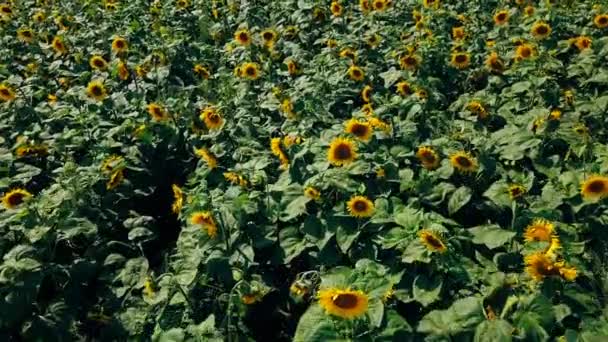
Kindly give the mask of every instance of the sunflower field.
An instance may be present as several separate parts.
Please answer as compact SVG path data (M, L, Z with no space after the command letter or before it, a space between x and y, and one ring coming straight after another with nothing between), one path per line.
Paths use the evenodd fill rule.
M608 341L608 1L593 0L0 0L0 341Z

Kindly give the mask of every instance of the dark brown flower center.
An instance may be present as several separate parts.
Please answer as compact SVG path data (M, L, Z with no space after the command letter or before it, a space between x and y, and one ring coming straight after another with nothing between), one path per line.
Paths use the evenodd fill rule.
M95 85L91 87L91 93L95 96L101 96L103 94L103 90L100 86L96 85Z
M520 196L522 193L522 189L518 187L514 187L510 189L510 192L511 196L516 197Z
M353 69L352 74L355 78L359 78L363 75L361 75L361 71L358 69Z
M1 88L0 90L0 94L5 97L10 97L11 95L10 91L9 90L5 88Z
M426 236L426 242L430 245L435 249L439 249L443 248L443 244L440 240L435 237L431 235L427 235L429 236Z
M264 32L263 35L264 40L269 41L273 39L274 38L274 34L271 32Z
M245 32L240 32L238 38L239 36L239 40L243 42L247 42L249 39L249 35Z
M540 35L544 35L547 34L549 29L548 28L546 25L541 25L536 28L536 33Z
M26 31L22 31L21 34L23 37L28 38L32 38L33 35L31 31L27 30Z
M256 72L255 68L253 67L248 67L245 69L245 73L250 76L255 76Z
M115 43L115 46L119 49L123 49L125 46L125 42L121 40L117 40Z
M9 14L13 13L12 12L12 9L8 7L2 7L2 12Z
M332 297L332 302L337 306L342 309L352 309L356 307L357 307L358 302L358 298L356 295L352 294L339 294Z
M467 60L468 59L466 55L464 54L459 54L455 56L455 62L458 63L465 63Z
M94 65L99 68L102 68L105 64L102 60L98 59L95 59L94 61Z
M601 180L594 180L596 181L592 181L587 187L587 189L589 192L596 193L601 193L605 191L606 191L605 185L603 181Z
M430 164L435 162L436 160L436 159L433 153L429 151L423 151L421 154L421 158L424 163L428 163Z
M466 168L471 167L472 165L472 161L468 158L464 156L458 156L456 159L456 163L460 166Z
M523 57L529 57L531 54L531 49L527 47L522 47L520 50L520 55Z
M362 137L366 135L368 132L368 126L361 124L357 124L359 123L355 124L354 124L351 129L351 133L358 137Z
M15 194L11 194L8 198L8 202L11 206L15 206L20 204L23 202L24 194L20 193L13 193Z
M335 159L340 160L347 160L351 158L352 156L352 151L350 146L346 144L342 143L341 142L334 150L334 155Z
M214 124L216 124L220 122L220 116L216 113L211 113L208 117L209 121L213 123Z
M598 22L600 25L604 25L608 24L608 16L602 16L598 18Z
M497 20L501 22L505 20L506 20L506 18L507 14L503 12L497 15Z
M404 59L404 64L410 66L415 66L417 64L417 60L413 56L409 56Z

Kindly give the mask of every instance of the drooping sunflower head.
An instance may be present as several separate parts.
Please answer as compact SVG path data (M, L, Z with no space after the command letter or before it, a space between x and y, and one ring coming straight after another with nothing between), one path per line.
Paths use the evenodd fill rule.
M525 43L524 43L517 46L515 54L518 60L530 58L534 53L535 49L532 45Z
M117 187L121 184L124 179L124 170L123 168L119 168L112 172L109 179L106 184L106 188L107 190L111 190Z
M206 127L210 130L215 130L219 129L222 125L224 121L219 112L213 107L207 107L203 109L200 115L200 119L205 123Z
M484 105L479 101L475 100L473 100L468 103L466 107L468 110L477 115L480 119L484 119L488 116L488 112Z
M290 58L285 61L286 67L287 65L288 73L292 76L293 76L297 75L298 71L298 66L296 62L292 59Z
M315 200L319 200L320 198L320 191L313 187L309 186L305 188L304 192L305 196L311 199Z
M423 229L418 232L418 234L420 241L429 251L433 252L444 253L447 251L447 247L440 234L428 229Z
M366 121L361 121L353 118L346 122L345 132L353 135L359 140L364 142L368 142L372 136L373 130L370 124Z
M151 103L147 105L147 110L149 114L154 121L163 121L167 119L168 115L164 108L160 104L156 103Z
M260 77L260 73L258 65L255 63L247 62L249 63L244 63L240 68L241 76L247 79L254 80L258 79Z
M210 77L210 72L208 68L200 64L196 64L193 68L194 73L198 75L200 77L204 79L209 79Z
M584 200L591 201L596 201L605 198L608 194L608 177L597 175L593 175L584 181L581 186L581 194Z
M509 12L506 10L500 10L494 15L493 19L496 25L503 25L507 23L509 19Z
M51 44L53 49L54 49L57 54L65 54L67 51L67 49L64 43L62 38L58 36L54 37Z
M462 40L465 36L465 31L464 26L458 26L452 28L452 38L455 40Z
M204 148L195 149L194 151L197 156L204 160L210 170L216 168L218 163L216 158L208 149L203 147Z
M174 201L172 205L172 212L175 214L179 214L181 211L183 204L183 192L181 188L176 184L173 184L172 187Z
M354 65L352 65L348 70L348 74L351 80L357 81L361 81L364 79L365 75L364 71L359 67Z
M88 83L86 94L91 98L97 101L101 101L105 99L107 96L107 91L102 81L100 80L94 80Z
M601 29L608 28L608 14L599 14L595 16L593 21L596 27Z
M128 68L127 63L121 60L121 61L118 62L117 69L117 74L120 79L124 81L128 79L130 75L129 69Z
M330 10L333 16L338 17L342 15L343 9L342 5L337 1L333 1L330 6Z
M328 151L327 158L329 162L333 165L337 166L341 166L349 164L353 162L357 157L357 149L355 143L351 139L338 137L333 140L330 144Z
M354 51L350 48L345 48L340 51L339 56L343 58L348 58L354 61L356 61L356 52Z
M15 92L8 84L0 84L0 98L3 102L7 102L12 100L16 97Z
M357 290L334 288L322 289L316 294L319 301L319 305L325 310L326 314L336 316L345 319L354 319L362 316L367 312L369 299L367 294L362 291Z
M503 72L505 67L504 63L500 57L499 56L497 52L491 52L488 56L485 62L486 67L491 71L495 73L501 73Z
M412 94L412 89L409 83L410 82L403 81L401 81L396 84L397 93L402 96L404 97L409 95Z
M195 212L191 215L190 220L192 224L201 226L201 228L205 230L207 234L210 238L215 238L217 235L217 226L213 217L211 213L207 211L198 211L200 212Z
M112 50L116 53L118 54L126 52L128 49L128 44L125 38L119 37L117 37L113 39L112 44Z
M103 70L107 69L107 63L105 59L101 56L97 55L95 55L90 58L89 63L90 67L94 69Z
M26 190L21 188L15 188L5 193L2 198L2 202L5 208L10 209L14 209L33 195Z
M451 56L451 60L450 61L451 65L459 69L463 69L468 67L470 63L470 54L465 52L459 51L458 52L454 52Z
M26 43L30 43L33 41L34 35L32 29L28 28L22 28L17 31L17 38L21 41Z
M535 219L531 224L526 227L524 234L524 240L527 242L535 242L539 241L550 242L555 233L555 228L553 223L544 219Z
M526 188L521 185L517 184L513 184L508 187L507 191L511 200L513 201L518 199L522 197L526 192Z
M361 97L363 101L367 103L371 102L372 88L370 85L366 85L361 92Z
M417 151L416 154L417 159L421 162L422 165L425 169L432 170L438 167L440 160L439 156L435 150L431 147L427 146L420 146Z
M528 255L524 259L526 266L526 272L536 281L542 281L546 277L554 275L559 275L559 270L554 264L552 259L544 253L539 252Z
M547 38L551 33L552 29L551 28L547 23L539 21L534 24L533 25L531 29L531 33L535 38L540 40L543 39Z
M463 173L470 173L475 172L478 168L478 163L476 159L469 153L464 151L459 151L450 155L450 161L452 166L457 170Z
M578 36L575 41L575 46L579 49L577 50L582 51L590 48L592 43L592 39L590 37L586 36Z
M359 218L363 218L372 216L375 211L375 208L373 202L365 196L353 196L347 203L347 207L348 211L351 216Z

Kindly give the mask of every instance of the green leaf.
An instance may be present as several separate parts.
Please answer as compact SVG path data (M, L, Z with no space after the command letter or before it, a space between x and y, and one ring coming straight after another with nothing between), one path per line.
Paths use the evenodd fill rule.
M476 244L483 244L492 249L499 247L503 245L512 239L517 233L502 229L497 225L484 225L480 226L474 227L468 230L473 236L472 242Z
M306 212L306 205L311 199L305 196L298 196L287 205L281 216L281 221L286 222L299 216Z
M384 329L376 336L375 340L380 341L397 341L401 339L396 339L396 335L401 334L414 332L412 328L406 320L393 309L386 309L385 320L386 323Z
M184 331L182 329L178 328L173 328L169 330L161 332L157 335L153 337L152 341L157 342L180 342L184 341L185 335Z
M329 316L325 314L324 310L316 303L309 307L299 320L293 340L295 342L333 341L340 340L341 335L335 330L334 325Z
M394 214L394 219L396 223L404 227L405 227L416 231L423 219L423 212L419 211L419 210L408 207L403 207L400 211Z
M448 211L450 215L454 214L456 212L461 208L468 203L472 196L471 189L465 186L462 186L455 191L451 196L448 202Z
M494 320L487 320L478 325L475 332L474 342L509 342L512 340L511 335L513 328L507 321L500 319Z
M439 299L442 287L442 281L439 277L429 278L424 275L419 275L414 279L413 286L413 295L414 299L420 303L425 307L433 303Z
M436 336L448 336L467 331L470 331L485 318L482 309L482 302L480 298L472 297L469 297L457 300L447 310L436 310L432 311L423 317L419 324L417 332L424 333Z

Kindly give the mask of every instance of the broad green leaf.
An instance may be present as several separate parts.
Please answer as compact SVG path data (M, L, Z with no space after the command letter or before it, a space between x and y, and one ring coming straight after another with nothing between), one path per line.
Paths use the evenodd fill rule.
M468 203L472 196L471 189L465 186L459 188L454 192L453 192L448 202L448 211L450 215L455 213L461 208Z
M335 325L319 304L313 303L300 318L295 333L293 340L295 342L335 341L341 340L341 337L335 329Z
M486 225L482 226L473 227L467 231L472 234L473 237L472 242L476 244L483 244L492 249L497 248L503 245L512 239L517 233L502 229L497 225Z
M437 277L429 278L424 275L418 275L414 280L412 287L413 287L413 295L414 299L420 303L425 307L433 303L439 299L443 283L441 279Z
M494 320L487 320L478 325L475 332L474 342L509 342L513 340L511 336L513 328L507 321L500 319L496 319Z
M469 297L457 300L446 310L436 310L432 311L423 317L418 326L417 331L423 333L431 335L448 336L467 331L471 331L481 322L485 319L482 308L482 303L481 299L474 297Z

